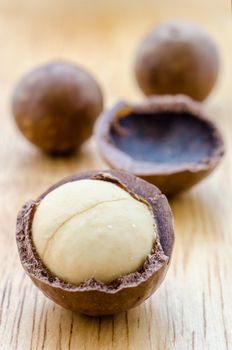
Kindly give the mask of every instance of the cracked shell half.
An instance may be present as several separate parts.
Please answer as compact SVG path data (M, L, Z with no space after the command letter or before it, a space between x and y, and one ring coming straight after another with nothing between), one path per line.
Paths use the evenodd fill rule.
M183 191L187 190L209 175L219 163L224 153L224 144L222 136L214 122L210 120L200 104L183 95L152 96L139 104L120 102L102 114L98 119L95 125L95 135L100 153L104 159L112 168L126 171L132 173L157 186L166 195L171 196Z

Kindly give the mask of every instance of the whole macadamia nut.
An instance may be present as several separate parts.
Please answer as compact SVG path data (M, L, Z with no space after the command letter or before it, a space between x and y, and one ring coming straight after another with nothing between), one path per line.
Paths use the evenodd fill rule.
M103 97L100 87L90 74L78 66L65 62L59 61L55 61L34 69L24 76L21 79L16 86L13 94L12 105L13 114L17 125L24 136L32 143L44 151L53 154L64 154L72 152L77 148L91 135L94 122L97 117L103 109Z
M214 42L206 32L195 24L184 21L172 21L157 26L152 32L147 35L138 48L135 60L135 74L139 86L146 95L163 94L184 94L188 95L194 99L200 101L206 98L215 84L218 75L219 65L219 57L217 48Z

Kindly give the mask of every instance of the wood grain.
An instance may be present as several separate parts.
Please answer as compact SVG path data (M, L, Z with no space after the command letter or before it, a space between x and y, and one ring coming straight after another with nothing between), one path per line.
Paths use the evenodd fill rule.
M162 3L147 1L145 7L142 2L134 7L115 2L102 9L99 2L94 7L65 2L65 8L60 0L52 9L51 5L36 6L36 1L30 2L1 1L0 26L0 197L0 348L6 350L68 349L161 350L182 350L194 349L227 350L232 349L232 271L231 267L232 243L231 199L232 191L232 72L231 64L232 50L232 29L229 0L211 0L195 2L166 0ZM83 64L95 74L104 89L107 107L117 99L136 100L143 99L133 80L131 64L134 50L139 39L158 21L174 16L184 16L197 21L206 27L217 41L221 52L222 71L217 87L205 104L206 109L222 130L226 141L227 155L220 166L211 177L191 191L171 201L175 219L176 242L172 264L165 281L155 295L139 307L126 313L104 318L90 318L64 310L47 299L37 290L22 270L17 253L15 241L15 223L17 211L25 201L38 195L54 182L65 176L80 170L107 167L100 159L93 139L85 144L79 153L68 159L49 159L28 144L17 131L11 119L9 104L11 93L15 80L26 70L35 65L53 58L66 58Z

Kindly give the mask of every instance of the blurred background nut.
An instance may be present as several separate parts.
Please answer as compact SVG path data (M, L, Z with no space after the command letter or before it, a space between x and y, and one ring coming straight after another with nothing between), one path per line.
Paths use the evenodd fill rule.
M77 148L91 135L93 123L103 108L103 98L101 90L98 84L88 72L76 65L60 61L56 61L41 66L32 70L21 79L16 86L13 94L12 105L13 114L18 127L25 137L32 143L44 151L53 154L66 154L72 152Z
M188 95L194 99L200 101L206 98L215 84L218 75L219 65L219 57L217 48L214 42L208 34L202 29L193 23L185 21L171 21L159 25L150 32L139 45L135 60L135 74L139 86L146 95L163 94L184 94Z

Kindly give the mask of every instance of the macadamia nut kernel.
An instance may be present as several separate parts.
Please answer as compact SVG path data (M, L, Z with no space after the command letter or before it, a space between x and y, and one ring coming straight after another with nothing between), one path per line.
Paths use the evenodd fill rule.
M101 282L108 283L119 277L140 270L146 258L151 252L156 239L157 231L155 219L148 205L140 200L134 197L128 192L112 182L92 179L84 179L67 183L48 193L40 202L35 212L32 224L32 236L34 245L39 256L51 273L63 280L77 285L93 277Z

